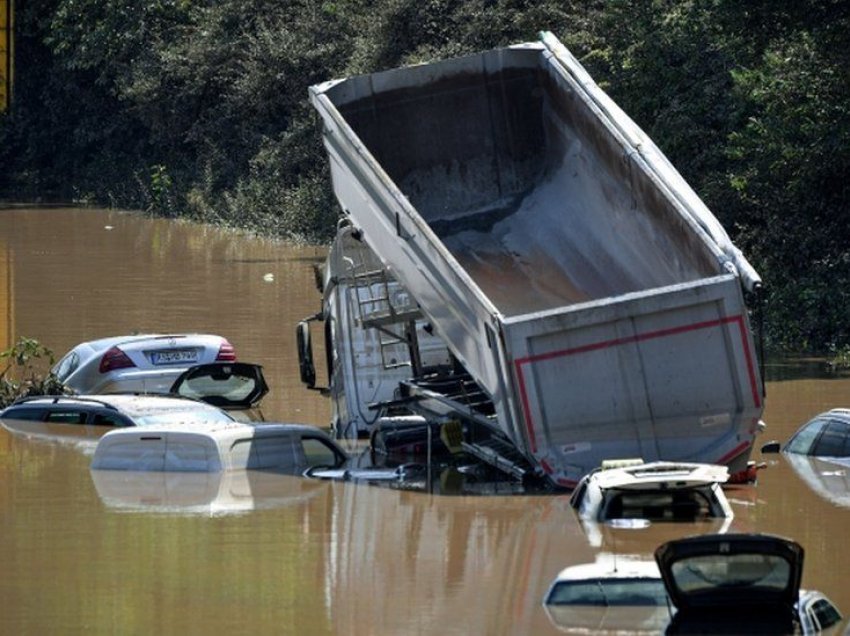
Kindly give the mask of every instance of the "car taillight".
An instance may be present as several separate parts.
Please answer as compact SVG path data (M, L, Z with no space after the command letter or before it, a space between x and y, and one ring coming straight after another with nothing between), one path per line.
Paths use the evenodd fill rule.
M236 362L236 357L235 350L232 344L225 340L221 345L215 361L222 362Z
M104 373L118 369L132 367L136 366L128 356L118 347L114 346L105 353L101 359L99 367L99 372Z

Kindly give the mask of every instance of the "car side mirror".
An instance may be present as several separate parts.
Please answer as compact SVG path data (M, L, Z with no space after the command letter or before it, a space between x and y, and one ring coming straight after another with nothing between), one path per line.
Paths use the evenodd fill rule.
M300 379L309 389L315 389L316 374L313 360L313 356L309 325L307 321L301 321L297 326L296 334L299 365Z
M761 452L764 454L773 454L781 452L781 446L780 442L776 441L771 441L764 444L761 448Z

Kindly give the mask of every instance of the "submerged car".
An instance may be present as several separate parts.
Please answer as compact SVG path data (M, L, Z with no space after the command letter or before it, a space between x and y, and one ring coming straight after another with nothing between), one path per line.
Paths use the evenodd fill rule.
M645 463L639 460L609 461L581 479L570 497L570 505L575 511L591 545L601 547L609 529L641 529L655 522L708 523L714 532L725 532L735 515L722 488L728 477L728 468L719 465L660 461Z
M55 396L35 396L19 399L0 413L2 419L44 423L44 433L99 437L111 427L139 426L166 421L164 413L169 412L182 421L221 421L233 419L244 421L265 421L258 404L268 391L261 366L255 364L218 362L191 367L180 374L166 393L123 394L119 393ZM218 411L226 411L228 415L223 415ZM172 398L168 402L161 398ZM32 424L29 429L34 432Z
M660 461L647 463L635 461L620 465L615 462L609 468L607 464L583 477L571 495L570 504L577 512L580 518L600 522L622 519L645 519L651 521L694 521L703 519L733 517L733 512L721 487L728 480L728 468L719 465Z
M654 560L635 556L599 553L595 562L567 567L560 572L550 586L544 598L544 608L551 622L564 632L597 633L601 632L660 633L670 621L672 611L658 567Z
M63 356L52 369L53 374L69 391L79 394L97 394L119 392L152 392L159 393L168 391L176 378L190 366L215 362L236 362L236 354L233 346L225 337L209 334L182 333L178 334L146 334L111 337L80 343Z
M97 444L91 466L92 470L156 471L165 472L220 472L255 469L271 469L288 474L301 475L309 468L318 466L333 467L341 466L349 458L327 433L313 426L301 424L257 424L231 421L213 424L189 424L175 425L167 423L138 428L114 430L104 435Z
M763 445L761 451L765 454L781 452L794 470L808 486L824 499L838 506L850 507L850 481L847 476L850 465L850 409L842 408L835 408L817 415L799 427L785 444L774 440Z
M656 549L655 556L667 593L676 610L667 629L667 634L684 633L741 634L746 633L805 634L822 632L843 620L840 611L826 596L816 591L800 591L804 551L798 543L781 537L763 534L725 534L696 536L666 542Z
M803 424L783 446L776 442L764 446L761 451L766 452L781 450L786 453L824 457L850 457L850 409L836 408L820 414Z
M48 396L37 396L22 398L0 411L0 417L6 428L15 432L33 436L63 438L99 438L109 431L118 428L135 427L166 423L172 424L233 422L234 417L220 408L202 401L188 398L158 395L114 394L110 395Z

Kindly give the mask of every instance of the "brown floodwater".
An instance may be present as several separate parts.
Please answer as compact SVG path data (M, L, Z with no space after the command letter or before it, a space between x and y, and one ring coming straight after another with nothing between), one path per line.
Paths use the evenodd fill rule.
M227 633L282 634L559 634L540 602L550 582L563 567L592 561L601 553L649 555L661 541L713 529L703 524L656 524L641 530L586 528L576 520L565 495L452 497L251 472L225 475L146 475L144 479L88 470L93 446L26 437L0 430L0 634L192 634ZM35 338L59 355L79 341L138 331L197 331L223 334L234 344L241 360L264 364L271 391L262 408L268 419L327 425L330 414L326 399L299 384L295 344L295 323L320 308L311 267L323 259L326 248L288 245L201 226L112 211L77 209L0 209L0 346L7 348L20 337ZM824 592L850 615L850 587L843 584L850 567L850 551L843 550L850 514L849 482L839 470L830 475L798 473L783 457L756 454L753 459L768 461L756 485L728 490L735 515L728 530L777 533L797 540L806 550L803 585ZM825 375L818 363L769 364L764 440L787 438L803 421L828 408L850 405L850 379Z

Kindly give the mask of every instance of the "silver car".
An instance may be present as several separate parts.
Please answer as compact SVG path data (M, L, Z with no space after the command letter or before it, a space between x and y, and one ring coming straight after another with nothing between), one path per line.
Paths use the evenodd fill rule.
M104 338L79 344L62 357L52 370L60 382L72 392L80 394L97 394L121 392L162 393L168 391L176 378L188 368L196 365L217 362L236 362L236 355L233 345L225 338L217 335L184 333L180 334L143 334Z

